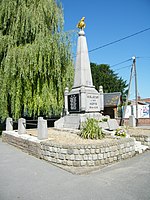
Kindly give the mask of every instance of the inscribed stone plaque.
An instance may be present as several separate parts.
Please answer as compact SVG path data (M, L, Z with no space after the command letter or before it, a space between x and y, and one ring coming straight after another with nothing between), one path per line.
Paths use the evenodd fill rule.
M108 122L109 130L116 130L118 127L119 129L119 127L118 123L116 119L109 119Z
M71 112L79 112L79 94L71 94L73 95L68 95L68 111Z
M87 94L87 109L88 113L90 111L99 111L100 109L99 95L97 94Z

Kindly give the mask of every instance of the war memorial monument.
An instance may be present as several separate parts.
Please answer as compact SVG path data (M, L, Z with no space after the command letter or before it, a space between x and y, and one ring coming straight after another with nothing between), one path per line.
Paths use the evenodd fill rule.
M121 160L133 157L138 153L142 153L146 150L150 148L150 137L149 133L141 134L141 131L139 135L130 133L127 137L115 137L114 131L110 132L110 124L114 129L115 122L111 123L111 119L108 118L108 122L109 135L106 134L105 138L101 140L83 139L78 134L80 132L81 124L89 118L93 118L99 120L99 121L105 117L100 113L104 108L103 90L101 85L99 92L94 88L91 74L89 57L86 39L84 29L85 27L84 16L78 24L79 31L75 69L74 83L70 92L67 87L65 90L65 109L66 115L57 120L54 128L47 128L47 120L43 119L43 117L39 117L37 127L36 129L26 129L26 120L22 118L18 120L18 130L13 130L13 122L12 118L7 118L6 123L6 131L3 131L2 136L2 141L19 148L24 151L41 159L45 160L70 172L79 174L87 172L87 170L92 170L99 169L100 166L105 166ZM103 129L107 129L106 127L102 127ZM74 130L76 134L72 134Z
M94 85L93 84L91 72L90 63L87 44L86 38L84 30L85 26L85 22L84 21L85 17L83 17L79 22L77 26L80 29L78 33L77 51L76 55L75 70L74 83L72 88L69 92L68 87L66 87L64 97L65 95L65 111L66 115L55 122L55 127L58 128L72 128L79 129L81 125L81 123L87 119L88 118L92 118L101 119L103 115L99 112L104 109L103 91L103 87L101 85L99 91L99 92L96 90Z

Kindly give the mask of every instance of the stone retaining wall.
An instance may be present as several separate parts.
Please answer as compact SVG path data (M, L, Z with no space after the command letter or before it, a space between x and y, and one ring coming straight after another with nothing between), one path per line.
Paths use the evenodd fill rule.
M2 136L2 141L14 146L20 149L25 152L30 154L36 157L41 158L41 146L40 142L36 137L30 136L26 134L19 135L17 132L13 131L7 131L9 132L3 131Z
M133 135L135 134L131 135L131 137L133 137L137 140L135 141L140 141L142 145L145 145L149 147L150 150L150 136L144 135Z
M99 166L101 165L110 164L117 161L121 160L126 159L135 155L135 148L134 139L132 138L115 139L110 142L111 143L80 145L65 145L57 144L53 142L48 140L42 141L39 140L35 137L24 134L20 135L17 133L13 131L8 132L4 131L2 135L2 140L21 149L26 152L35 156L43 159L55 164L66 165L64 166L85 167Z
M59 145L48 141L48 142L41 143L41 150L42 158L53 163L69 166L80 167L84 166L88 167L93 166L97 166L111 163L134 156L135 154L135 150L134 143L133 139L129 138L131 139L123 139L115 141L109 144L97 145Z

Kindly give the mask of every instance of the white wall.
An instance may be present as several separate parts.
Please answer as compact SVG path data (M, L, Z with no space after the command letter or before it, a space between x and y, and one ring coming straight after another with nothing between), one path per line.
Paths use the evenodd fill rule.
M149 111L150 107L149 105L138 105L138 118L150 118L150 109ZM129 118L130 115L134 115L136 118L136 105L131 106L130 104L128 107L127 105L126 113L125 114L125 118Z

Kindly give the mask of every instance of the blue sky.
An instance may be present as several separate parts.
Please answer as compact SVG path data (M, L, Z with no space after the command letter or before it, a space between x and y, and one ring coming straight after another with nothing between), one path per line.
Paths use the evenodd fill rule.
M64 9L65 27L65 31L69 31L73 30L77 31L76 25L81 17L85 16L86 27L85 30L88 45L88 49L91 50L106 44L117 40L133 34L145 29L150 28L150 0L85 0L61 0ZM112 66L123 61L125 61L135 56L137 57L136 62L137 73L138 83L138 92L141 98L145 98L150 97L150 30L149 30L142 33L112 45L105 47L93 52L89 53L90 61L99 64L108 64ZM129 83L130 72L132 60L116 66L111 68L121 77ZM132 79L132 82L130 98L131 99L135 98L134 91L134 79ZM77 34L76 33L73 42L73 53L76 53Z

